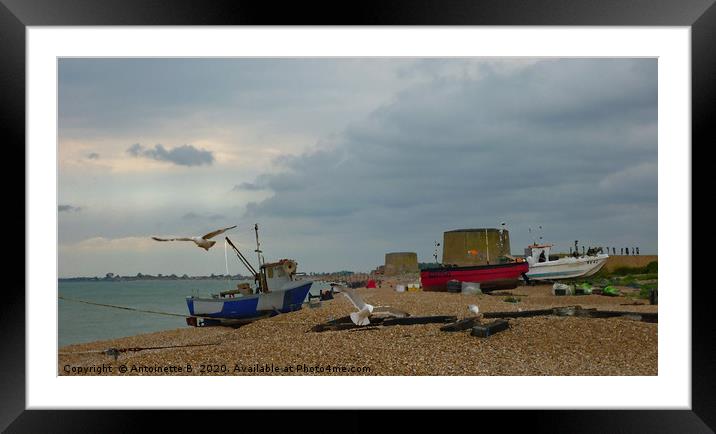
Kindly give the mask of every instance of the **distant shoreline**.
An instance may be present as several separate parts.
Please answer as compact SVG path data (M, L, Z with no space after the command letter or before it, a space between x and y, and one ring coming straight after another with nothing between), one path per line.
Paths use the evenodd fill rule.
M58 278L58 282L70 282L93 281L91 282L102 281L110 282L117 281L128 281L151 280L224 280L228 279L235 280L242 280L253 279L249 276L235 275L230 276L222 275L200 276L164 276L142 275L140 276L123 276L101 277L72 277Z
M109 275L102 277L95 276L91 277L82 276L78 277L62 277L58 278L58 282L111 282L134 281L159 280L166 280L170 281L181 280L252 280L254 276L234 275L218 275L214 274L207 276L192 276L184 275L180 276L174 275L150 275L140 273L133 276L125 276ZM366 273L350 273L343 272L341 273L317 273L304 275L305 277L320 278L342 276L362 275Z

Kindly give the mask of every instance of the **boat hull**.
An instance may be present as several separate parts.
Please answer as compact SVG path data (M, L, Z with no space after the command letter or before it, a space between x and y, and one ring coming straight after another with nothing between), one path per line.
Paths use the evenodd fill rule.
M605 264L609 255L599 255L594 257L569 258L565 258L558 260L532 264L526 276L531 280L550 280L571 279L590 276L598 272Z
M529 265L525 262L514 262L516 263L461 267L443 267L434 269L430 269L421 271L421 284L424 291L447 291L447 282L451 280L456 280L462 282L476 282L480 283L480 287L483 291L487 291L499 289L510 289L515 288L521 275L529 270Z
M303 303L313 283L312 281L292 282L283 288L263 294L257 294L233 298L213 298L187 297L186 301L189 312L192 316L221 319L246 319L257 318L285 313L301 309Z

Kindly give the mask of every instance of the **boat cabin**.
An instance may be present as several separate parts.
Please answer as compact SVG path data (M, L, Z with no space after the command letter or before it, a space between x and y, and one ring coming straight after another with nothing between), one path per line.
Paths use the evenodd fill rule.
M544 244L540 245L534 244L525 248L525 257L529 263L533 263L548 262L550 257L550 250L553 245L549 244Z
M296 274L297 264L295 261L288 259L281 259L279 262L267 263L261 265L261 286L266 289L265 293L280 288L287 283L293 281Z
M268 263L263 263L263 258L258 240L258 225L255 225L257 243L257 247L256 251L258 255L259 271L256 270L228 237L225 238L225 242L233 249L239 259L254 277L257 284L256 293L268 293L274 290L279 290L283 288L288 284L296 280L295 277L297 273L297 262L289 259L282 259L276 262ZM251 289L246 287L249 284L239 284L235 290L227 291L220 294L221 297L232 297L239 294L244 295L251 295Z

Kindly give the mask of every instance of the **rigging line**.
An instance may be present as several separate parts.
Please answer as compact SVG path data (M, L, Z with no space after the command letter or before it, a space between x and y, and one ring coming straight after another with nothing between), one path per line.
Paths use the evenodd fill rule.
M93 302L61 296L58 296L59 299L104 307L120 309L139 312L156 314L160 315L175 316L184 318L191 317L215 320L218 318L216 318L198 315L183 314L167 312L147 310L129 307L106 304ZM287 322L271 321L271 323L278 324L278 323L295 324L312 324L305 322ZM263 319L268 318L268 316L262 316L253 320Z
M204 318L213 319L213 318L197 315L183 314L168 312L157 311L141 309L123 306L113 305L93 302L61 296L57 298L68 301L72 301L92 305L113 308L146 313L156 314L161 315L182 317L185 318L189 317Z
M228 237L225 237L226 240L235 252L240 260L247 269L252 273L254 277L258 274L241 252L238 249Z
M58 352L58 355L71 355L92 354L104 354L106 350L89 350L89 351L69 352Z

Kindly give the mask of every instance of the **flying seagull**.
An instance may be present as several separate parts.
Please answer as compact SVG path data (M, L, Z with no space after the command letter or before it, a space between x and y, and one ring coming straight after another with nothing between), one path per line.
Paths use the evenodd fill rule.
M210 239L218 235L223 233L238 226L235 225L233 226L216 230L212 232L208 233L201 237L189 237L167 238L151 237L157 241L193 241L197 246L202 248L207 251L217 242Z

